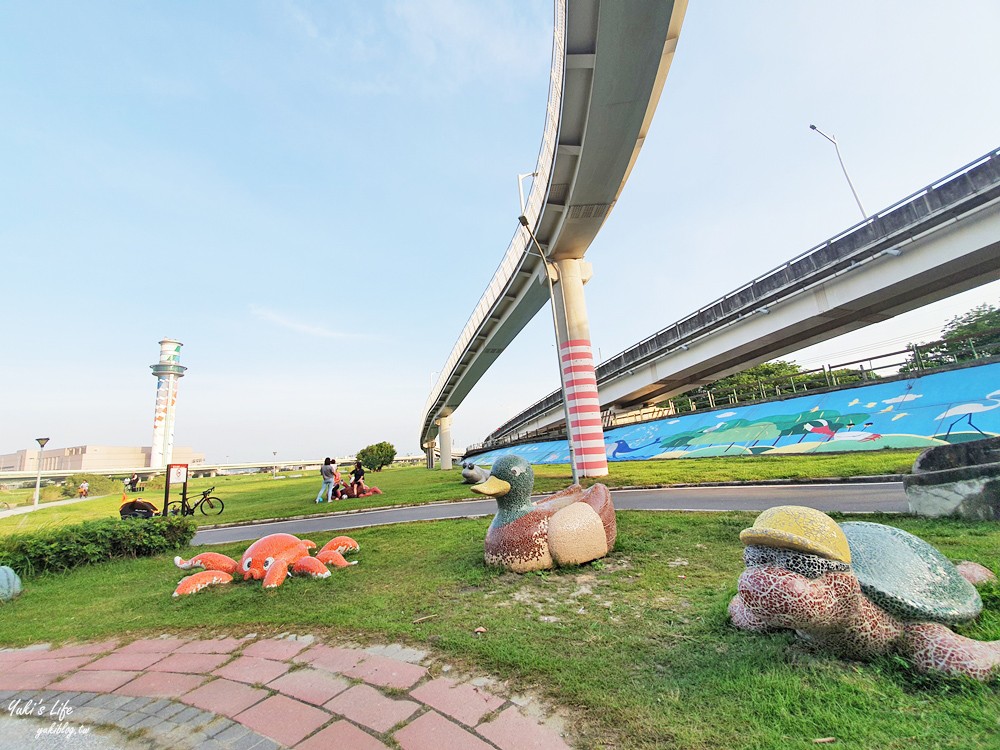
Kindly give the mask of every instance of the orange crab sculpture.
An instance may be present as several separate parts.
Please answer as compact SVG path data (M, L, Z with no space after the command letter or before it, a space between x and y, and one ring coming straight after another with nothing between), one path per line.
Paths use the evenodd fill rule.
M279 533L264 537L251 544L238 562L225 555L213 552L202 553L188 560L184 560L179 556L175 557L175 565L182 570L205 568L200 572L184 577L173 594L174 597L195 593L209 586L230 583L235 575L242 573L244 579L263 580L263 588L274 588L280 586L288 575L308 575L314 578L325 578L331 575L327 565L346 567L358 561L348 562L342 554L359 550L359 544L350 537L338 536L328 542L313 558L309 551L317 546L314 542L300 539L291 534Z

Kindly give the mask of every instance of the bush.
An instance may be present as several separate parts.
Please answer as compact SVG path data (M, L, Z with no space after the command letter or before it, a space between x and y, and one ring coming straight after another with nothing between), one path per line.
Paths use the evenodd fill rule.
M146 491L157 489L165 489L166 483L166 475L161 474L147 478L144 482L144 487ZM176 488L177 484L172 486Z
M374 471L380 471L383 467L391 464L395 457L396 451L393 445L384 441L379 443L365 447L357 453L356 458L361 461L364 466Z
M62 571L89 564L120 558L136 558L179 549L189 544L196 530L194 519L179 517L155 517L149 520L108 518L31 533L11 535L0 539L0 565L8 565L23 576L37 574L48 571Z
M66 481L61 489L63 497L78 497L78 486L84 481L89 482L89 496L116 494L120 495L123 490L123 482L102 475L87 473L71 475Z
M66 487L62 485L53 485L41 486L39 495L40 501L50 501L63 499L67 496L65 492ZM33 493L28 500L28 504L33 503ZM75 497L76 491L73 487L73 493Z

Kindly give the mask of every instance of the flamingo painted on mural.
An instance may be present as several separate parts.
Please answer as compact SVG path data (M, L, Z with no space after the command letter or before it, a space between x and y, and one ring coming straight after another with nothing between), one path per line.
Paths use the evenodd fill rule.
M987 434L977 427L972 421L972 415L992 410L1000 407L1000 389L986 395L983 400L994 402L990 405L981 401L956 405L940 415L935 419L940 420L956 417L950 424L944 437L946 441L955 425L964 420L974 429L986 438Z
M866 442L877 440L881 438L881 434L877 433L868 433L863 430L853 431L855 430L839 431L831 428L828 421L823 419L817 419L812 422L803 424L803 429L809 434L817 434L827 436L827 442L832 440ZM868 422L863 426L868 427L874 423ZM853 423L849 423L847 427L854 427ZM799 442L803 442L801 438Z
M818 419L813 422L808 422L802 425L806 433L813 434L824 435L829 440L833 438L835 434L835 430L831 429L827 420L822 419ZM802 439L799 441L800 443L805 436L804 434Z

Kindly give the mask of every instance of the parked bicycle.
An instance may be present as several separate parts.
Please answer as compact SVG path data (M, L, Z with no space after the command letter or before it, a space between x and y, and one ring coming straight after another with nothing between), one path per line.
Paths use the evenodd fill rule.
M170 501L165 508L165 515L172 516L189 516L194 514L199 508L205 516L222 514L224 507L224 502L219 498L210 495L216 488L212 487L203 492L195 502L189 503L185 495L180 500Z

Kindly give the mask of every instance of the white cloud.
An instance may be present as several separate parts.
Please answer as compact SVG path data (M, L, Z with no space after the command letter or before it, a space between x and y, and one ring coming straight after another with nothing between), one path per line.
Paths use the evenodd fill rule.
M895 404L904 403L915 400L923 396L920 394L906 394L889 399L883 400L882 403L889 404Z
M250 310L254 317L293 331L314 337L336 339L351 339L368 338L362 335L335 331L320 325L299 321L281 313L254 305L250 305Z

